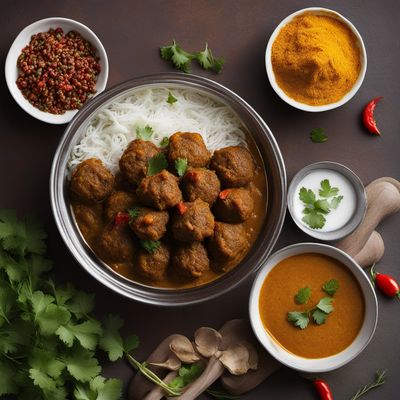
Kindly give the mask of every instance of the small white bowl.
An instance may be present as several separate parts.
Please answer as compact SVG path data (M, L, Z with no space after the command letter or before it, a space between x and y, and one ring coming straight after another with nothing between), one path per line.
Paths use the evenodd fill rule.
M369 343L373 336L376 328L378 317L378 305L376 295L373 287L367 275L355 261L343 251L329 245L313 243L299 243L284 248L271 255L258 273L252 287L250 296L249 307L250 320L254 333L263 347L275 358L283 364L289 367L303 372L314 373L321 373L334 370L348 363L361 353ZM259 298L262 285L270 271L281 261L289 257L304 253L315 253L327 255L337 260L346 266L357 280L364 296L365 308L365 312L364 321L359 333L351 345L338 354L328 357L313 359L309 359L298 356L291 353L278 344L270 335L264 327L260 317L259 304Z
M78 32L96 48L100 59L101 71L98 77L96 85L96 95L100 93L105 89L108 78L108 60L106 52L102 44L96 35L86 26L81 23L70 19L58 17L54 17L36 21L22 30L16 38L11 46L6 59L5 68L5 74L7 85L12 96L22 109L34 117L42 121L53 124L63 124L69 122L79 110L75 110L67 111L63 114L53 114L42 111L35 107L26 99L18 88L16 83L19 73L17 66L17 60L23 48L29 44L32 35L42 32L46 32L51 28L62 28L65 33L73 30Z
M272 87L279 97L291 106L304 111L315 112L327 111L341 106L350 100L358 91L364 79L367 67L367 55L363 40L361 36L353 24L343 16L337 12L326 8L316 7L310 7L294 12L283 20L276 28L273 32L267 44L265 56L266 69L269 81ZM336 102L319 106L314 106L299 102L288 96L279 86L276 80L273 70L271 58L272 46L281 29L297 16L305 13L317 15L326 15L338 19L350 28L358 40L358 45L360 50L361 60L361 69L357 80L350 91L342 98Z

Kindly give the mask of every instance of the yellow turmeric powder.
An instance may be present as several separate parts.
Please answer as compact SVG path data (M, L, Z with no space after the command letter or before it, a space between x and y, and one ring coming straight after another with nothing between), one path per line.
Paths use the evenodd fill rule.
M272 65L276 80L280 88L290 97L299 102L311 105L325 105L339 101L343 96L351 90L359 75L361 67L360 52L356 36L344 23L328 15L319 15L305 14L296 17L282 28L272 46Z

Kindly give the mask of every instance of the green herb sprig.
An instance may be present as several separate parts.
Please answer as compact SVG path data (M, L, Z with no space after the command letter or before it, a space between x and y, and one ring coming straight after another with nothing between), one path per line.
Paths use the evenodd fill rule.
M377 388L381 386L386 382L386 379L387 371L385 370L381 371L377 371L376 373L375 380L359 389L355 394L350 400L357 400L371 390Z

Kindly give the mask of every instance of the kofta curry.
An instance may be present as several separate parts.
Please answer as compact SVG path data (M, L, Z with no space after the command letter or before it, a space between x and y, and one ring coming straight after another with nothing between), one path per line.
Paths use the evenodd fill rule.
M71 202L75 218L83 236L96 255L118 273L131 280L158 287L177 288L198 286L214 280L240 263L255 240L264 220L266 209L266 181L265 172L255 145L249 143L249 149L241 146L231 146L218 149L212 154L208 151L200 133L177 132L169 138L168 147L160 148L150 141L136 139L129 143L119 161L119 170L114 176L99 159L92 158L81 162L73 171L70 183Z

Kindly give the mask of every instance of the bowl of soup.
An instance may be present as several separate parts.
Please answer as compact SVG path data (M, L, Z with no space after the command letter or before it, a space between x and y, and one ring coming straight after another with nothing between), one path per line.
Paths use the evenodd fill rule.
M148 303L171 306L200 302L224 293L239 284L265 262L277 239L284 221L286 202L286 173L281 153L273 135L263 120L244 100L222 85L201 77L170 73L137 78L120 84L98 96L85 106L67 128L55 155L50 180L51 201L56 222L65 243L83 268L105 285L124 296Z
M332 246L314 243L300 243L283 248L270 256L257 275L252 288L249 305L251 323L255 334L260 342L269 353L284 365L303 372L318 373L330 371L345 365L361 353L373 337L378 317L378 305L373 287L368 277L358 264L344 252Z

